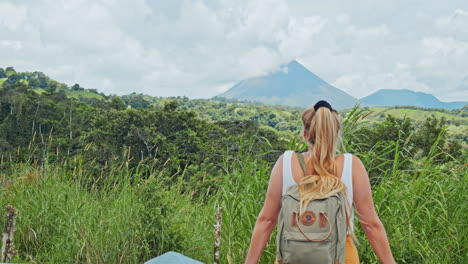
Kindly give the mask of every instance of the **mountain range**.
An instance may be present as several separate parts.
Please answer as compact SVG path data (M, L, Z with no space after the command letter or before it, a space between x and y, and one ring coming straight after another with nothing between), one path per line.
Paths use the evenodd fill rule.
M370 95L360 99L360 101L367 105L372 106L415 106L429 108L442 108L450 110L453 109L461 108L467 104L468 102L443 102L438 99L434 96L430 94L421 92L417 92L406 89L397 90L389 89L382 89Z
M453 109L460 108L467 104L468 102L443 102L430 94L403 89L399 90L388 89L380 90L364 98L358 99L335 87L325 81L295 60L289 63L280 67L279 71L269 73L263 76L255 77L240 81L231 88L216 97L221 97L260 102L265 104L307 107L320 100L327 100L335 109L348 109L359 103L363 106L415 106L429 108L436 108Z

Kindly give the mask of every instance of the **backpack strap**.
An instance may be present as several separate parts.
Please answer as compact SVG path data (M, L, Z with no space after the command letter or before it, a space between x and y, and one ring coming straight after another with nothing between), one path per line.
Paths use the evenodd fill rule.
M345 257L346 251L345 253L346 243L346 228L337 228L337 240L336 251L335 262L333 263L344 264L345 262ZM341 218L336 221L346 221L346 215L344 207L344 203L343 205L342 203L340 211L336 217ZM346 199L346 197L342 197L342 199Z
M304 158L302 154L300 153L296 153L298 157L299 162L304 172L305 175L306 173L306 167Z

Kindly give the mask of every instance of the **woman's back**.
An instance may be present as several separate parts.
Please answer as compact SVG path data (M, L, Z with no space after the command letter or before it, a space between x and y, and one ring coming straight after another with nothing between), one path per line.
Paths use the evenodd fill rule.
M303 155L304 160L308 160L310 153L306 152L302 153L295 153L294 151L288 150L283 154L282 163L282 177L282 195L284 195L289 187L295 184L300 183L301 179L306 176L300 164L298 155ZM353 205L353 186L352 163L352 156L349 152L336 157L336 168L337 174L345 185L347 190L347 198L351 209ZM351 231L353 228L354 213L352 209L350 213L350 217ZM307 173L310 173L310 168Z

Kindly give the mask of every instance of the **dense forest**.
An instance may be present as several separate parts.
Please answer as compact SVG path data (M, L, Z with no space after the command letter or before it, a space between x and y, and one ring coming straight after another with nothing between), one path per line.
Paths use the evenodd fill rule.
M302 126L300 120L302 108L271 106L222 98L204 99L189 99L185 97L163 98L134 93L122 96L101 94L95 89L86 89L77 84L70 87L51 79L41 72L16 72L12 66L0 70L0 205L11 204L19 209L16 243L18 253L16 261L46 262L139 263L170 250L177 251L204 262L211 262L214 213L218 206L223 206L222 263L240 263L245 256L255 219L262 205L271 167L281 153L288 149L304 151L307 147L300 138ZM422 119L396 116L357 106L341 113L343 129L343 152L351 152L363 160L370 176L377 208L387 229L397 261L401 263L466 263L468 238L465 226L468 148L467 143L468 109L453 110L408 108L395 108L391 111L430 111L431 115ZM359 229L357 235L362 244L359 248L363 263L376 263L376 258ZM264 253L262 262L271 263L274 255L274 238Z

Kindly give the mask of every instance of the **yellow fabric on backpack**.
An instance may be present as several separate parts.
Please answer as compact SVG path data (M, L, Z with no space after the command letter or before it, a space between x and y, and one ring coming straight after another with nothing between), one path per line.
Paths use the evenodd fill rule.
M356 246L355 246L351 235L347 235L346 239L345 250L345 264L359 264L359 258Z

